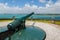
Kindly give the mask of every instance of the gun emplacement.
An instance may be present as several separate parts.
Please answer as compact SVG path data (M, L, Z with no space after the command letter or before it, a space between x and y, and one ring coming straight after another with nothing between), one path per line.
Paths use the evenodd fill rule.
M10 23L7 26L9 30L14 30L17 29L18 30L20 26L20 28L25 28L25 21L27 18L34 14L34 13L28 14L27 16L21 18L19 18ZM17 28L18 28L18 29Z
M12 22L7 25L7 28L8 30L0 33L0 40L4 40L5 38L9 37L16 32L22 29L23 29L27 28L25 26L25 20L29 17L35 13L33 11L32 13L25 16L21 18L16 19Z

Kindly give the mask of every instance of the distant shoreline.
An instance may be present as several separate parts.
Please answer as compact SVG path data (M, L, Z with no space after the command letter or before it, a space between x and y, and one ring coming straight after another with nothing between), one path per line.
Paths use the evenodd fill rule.
M60 20L48 19L35 19L31 18L33 19L29 18L26 20L50 20L50 21L52 20L56 21L60 21ZM0 20L10 20L17 19L19 18L0 18Z

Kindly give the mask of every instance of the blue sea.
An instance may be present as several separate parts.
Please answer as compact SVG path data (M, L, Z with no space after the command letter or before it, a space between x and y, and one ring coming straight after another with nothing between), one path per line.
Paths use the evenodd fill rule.
M32 19L30 18L35 19L42 19L53 20L51 19L56 20L60 20L60 14L58 15L52 15L51 13L51 15L39 14L38 15L36 14L33 15L29 18ZM29 14L0 14L0 19L5 18L3 19L8 18L13 18L11 17L15 16L15 18L20 18L25 16Z

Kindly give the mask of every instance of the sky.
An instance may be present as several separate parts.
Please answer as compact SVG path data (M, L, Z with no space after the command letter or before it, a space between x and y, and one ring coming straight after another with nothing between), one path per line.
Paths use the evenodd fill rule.
M60 14L60 0L0 0L0 14L7 13L28 13L35 12L37 15L37 13L44 14L46 13L51 14Z

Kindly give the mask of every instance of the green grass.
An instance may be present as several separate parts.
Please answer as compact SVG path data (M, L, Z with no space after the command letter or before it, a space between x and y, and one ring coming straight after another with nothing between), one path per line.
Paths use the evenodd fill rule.
M33 20L31 21L40 22L51 23L52 25L52 21L50 20ZM12 21L14 20L0 20L0 22L5 22ZM60 21L55 21L54 24L56 24L60 25ZM32 20L28 20L26 21L30 21Z
M0 20L0 22L6 22L11 21L13 20Z
M50 20L33 20L31 21L40 22L49 23L53 24L54 23ZM54 24L56 24L60 25L60 21L55 21ZM28 21L30 21L29 19Z
M51 21L47 20L33 20L31 21L40 22L44 22L51 23ZM28 21L30 21L29 19Z
M55 21L55 25L56 24L60 25L60 21Z

